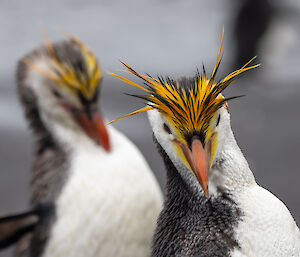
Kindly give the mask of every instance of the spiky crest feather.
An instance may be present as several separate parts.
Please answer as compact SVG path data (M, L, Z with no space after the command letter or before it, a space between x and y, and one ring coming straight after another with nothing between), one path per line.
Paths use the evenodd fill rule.
M235 78L240 74L248 70L258 67L259 65L248 66L255 58L253 58L242 67L228 75L218 82L215 82L216 74L220 65L220 59L222 48L224 32L223 32L217 60L210 78L207 78L206 72L204 67L201 75L198 71L195 77L188 80L193 82L189 85L184 85L179 81L175 81L169 78L163 79L161 76L156 79L148 75L145 76L138 73L123 61L120 61L127 69L131 73L142 79L146 87L141 86L117 74L111 73L114 76L125 82L146 92L146 95L132 95L147 101L147 106L133 112L110 122L111 123L129 116L133 115L153 109L156 109L167 117L173 124L178 131L183 136L195 132L200 132L205 134L209 125L210 121L219 108L221 108L226 102L239 96L224 98L221 94L225 88L232 83Z
M50 58L44 58L49 64L50 69L45 70L32 60L28 58L24 58L23 61L28 65L41 74L52 81L59 86L68 90L75 94L76 92L80 92L86 99L91 99L94 95L99 84L102 75L95 56L78 38L70 34L65 33L73 43L77 45L80 49L84 62L85 68L85 72L75 71L74 67L67 62L63 60L59 60L56 54L54 49L44 31L43 34L46 49Z

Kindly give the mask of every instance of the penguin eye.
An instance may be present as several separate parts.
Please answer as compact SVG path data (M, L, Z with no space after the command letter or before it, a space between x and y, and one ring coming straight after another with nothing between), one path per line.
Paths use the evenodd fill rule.
M52 91L53 95L57 97L58 98L62 98L62 96L57 90L53 89Z
M169 127L165 122L163 125L164 130L169 134L171 134L171 131Z
M219 124L220 120L220 114L219 114L216 125L216 128Z

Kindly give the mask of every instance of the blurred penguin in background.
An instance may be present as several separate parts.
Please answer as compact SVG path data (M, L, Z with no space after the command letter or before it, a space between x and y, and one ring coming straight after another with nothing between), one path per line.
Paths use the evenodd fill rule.
M93 257L97 256L142 257L149 255L152 236L156 225L156 220L162 205L162 198L159 186L145 159L135 145L121 133L111 126L106 127L103 117L98 108L102 74L94 54L77 38L69 35L69 39L52 44L46 38L44 46L35 49L19 61L17 69L17 82L19 95L24 108L26 117L33 134L35 155L31 181L32 191L31 203L33 210L26 213L4 217L2 221L3 226L2 247L7 246L21 238L15 252L15 257ZM33 207L44 204L42 212ZM13 226L19 222L20 226Z

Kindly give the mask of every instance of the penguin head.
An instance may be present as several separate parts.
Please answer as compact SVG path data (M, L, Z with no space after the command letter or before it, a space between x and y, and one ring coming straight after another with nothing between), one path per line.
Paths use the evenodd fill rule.
M140 109L124 116L119 119L143 112L147 111L154 135L156 139L182 176L199 184L205 195L209 195L208 181L210 170L212 166L216 161L220 152L222 152L224 142L231 131L230 120L230 116L228 111L227 102L239 96L225 98L222 93L238 75L246 71L257 67L258 65L249 66L251 60L239 69L231 73L221 80L216 81L216 74L220 64L220 58L222 46L223 36L217 60L214 68L210 76L207 76L204 66L202 72L197 71L196 75L191 78L182 78L175 80L168 77L165 78L161 77L155 78L148 75L141 75L124 62L121 62L127 69L131 73L143 80L145 86L140 85L116 74L111 74L144 91L144 95L133 95L144 100L145 100L147 105Z
M69 36L69 39L51 44L46 37L45 42L45 46L38 48L20 60L18 67L17 74L19 85L23 91L29 90L33 93L40 116L47 125L59 124L75 131L82 131L95 142L101 145L106 151L110 151L110 146L109 137L101 115L98 109L99 94L102 77L100 68L94 55L79 39L73 36Z

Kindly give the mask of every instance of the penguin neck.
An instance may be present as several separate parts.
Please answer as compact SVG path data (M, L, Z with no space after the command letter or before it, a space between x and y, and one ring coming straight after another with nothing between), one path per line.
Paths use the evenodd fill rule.
M40 110L39 111L37 100L31 90L26 90L25 91L23 87L19 87L20 95L21 102L23 103L26 118L28 122L29 126L33 133L35 151L37 155L41 154L46 150L50 148L55 149L59 147L51 132L47 126L42 120Z
M215 160L209 172L209 189L211 194L217 194L220 189L227 192L231 194L237 193L245 188L255 184L255 179L253 174L249 167L248 163L240 149L234 137L232 130L230 129L222 146L222 148L216 155Z
M94 142L93 140L89 138L83 130L73 121L68 122L67 124L65 123L61 123L57 121L47 121L47 126L52 136L57 143L68 151L74 152L75 151L81 148L86 147L98 147Z
M218 196L206 197L203 192L197 180L182 176L182 171L179 171L163 148L158 143L158 148L166 166L167 172L167 180L165 192L165 200L163 209L158 219L152 247L152 256L166 256L171 253L175 256L229 256L230 251L239 246L235 236L234 231L241 217L241 212L235 201L230 194L225 191L219 190Z
M32 91L25 87L19 87L21 101L24 107L26 119L32 131L34 142L34 152L35 150L31 179L31 204L35 205L41 202L55 202L61 191L67 179L69 166L69 153L63 145L57 139L53 133L52 128L45 122L41 111L38 105L37 100Z
M37 108L31 108L31 110L27 110L27 116L35 138L35 145L36 151L38 155L43 153L47 149L57 150L61 150L67 153L71 153L77 150L85 147L94 148L100 148L93 140L89 138L83 130L77 124L72 118L66 115L66 117L60 117L60 119L47 115Z

